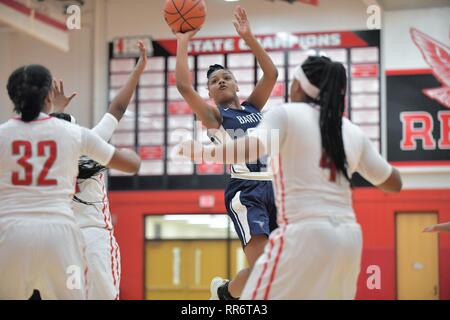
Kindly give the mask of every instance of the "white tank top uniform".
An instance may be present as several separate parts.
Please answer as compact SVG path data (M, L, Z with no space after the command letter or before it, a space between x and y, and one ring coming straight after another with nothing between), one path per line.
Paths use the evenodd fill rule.
M42 299L85 299L87 295L86 273L88 269L84 255L84 241L73 214L72 205L72 198L75 191L75 183L78 172L78 160L81 155L86 155L103 165L108 164L116 149L102 140L99 136L87 129L49 116L42 112L37 119L28 123L22 121L18 118L13 118L0 126L0 295L0 299L28 299L35 289L40 291Z
M80 227L86 243L86 254L89 270L88 277L89 289L88 300L108 300L119 299L119 289L121 273L120 254L119 246L115 239L113 225L109 205L106 182L106 171L103 171L87 179L77 179L77 191L74 198L73 207L75 217ZM118 125L117 119L111 113L106 113L100 121L92 130L104 140L109 141Z
M263 254L258 260L244 289L241 299L353 299L355 295L362 248L362 238L360 226L356 221L352 203L352 192L349 183L342 173L338 172L322 152L319 122L320 111L318 106L302 103L289 103L271 109L264 118L260 126L251 134L259 138L272 158L272 167L274 175L274 190L278 212L277 220L279 228L272 232ZM375 185L379 185L391 175L392 168L379 154L363 131L347 119L343 118L342 131L349 176L356 172ZM271 130L278 130L277 134L271 134ZM279 144L272 137L279 137Z

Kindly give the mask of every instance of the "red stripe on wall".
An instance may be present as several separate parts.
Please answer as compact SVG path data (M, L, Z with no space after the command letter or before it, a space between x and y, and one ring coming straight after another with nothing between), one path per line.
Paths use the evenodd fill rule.
M40 21L43 23L53 27L61 30L62 31L67 32L68 30L65 24L46 15L38 12L35 12L35 19ZM0 4L3 4L17 11L18 12L28 16L32 16L32 9L14 0L0 0Z
M400 167L422 167L426 166L429 167L450 166L450 161L440 160L435 160L433 161L406 161L390 162L392 165Z
M432 74L432 70L430 69L392 69L390 70L385 70L385 74L388 75L392 76L407 75L417 75L428 74Z

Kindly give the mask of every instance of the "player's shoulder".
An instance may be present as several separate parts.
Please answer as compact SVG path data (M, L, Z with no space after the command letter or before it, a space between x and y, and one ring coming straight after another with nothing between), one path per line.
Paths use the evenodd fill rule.
M287 119L292 119L297 123L310 122L313 118L317 118L319 115L319 109L312 105L307 103L299 102L292 102L288 103L284 103L279 106L280 112L284 114Z
M79 141L83 133L83 131L89 131L89 129L84 128L76 124L60 119L56 118L52 118L52 121L51 126L55 129L62 135L67 135L72 137Z
M302 102L286 102L288 103L283 103L279 105L278 107L280 107L287 111L293 111L303 113L313 113L315 109L315 105ZM275 109L277 106L274 106Z
M16 122L16 120L12 119L10 119L5 122L0 124L0 131L9 129L10 128L14 127L14 125Z
M342 123L343 131L343 135L344 141L348 144L352 146L354 152L360 152L356 150L362 150L366 141L368 140L365 133L364 132L360 127L352 122L348 119L344 117Z
M343 117L342 123L343 129L344 127L344 132L346 131L353 136L355 136L354 135L363 137L364 135L364 131L357 125L352 122L352 121L345 117Z

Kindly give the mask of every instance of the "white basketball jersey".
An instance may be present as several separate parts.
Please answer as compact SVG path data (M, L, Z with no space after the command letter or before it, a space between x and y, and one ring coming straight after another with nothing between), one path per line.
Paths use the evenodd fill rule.
M60 214L73 216L72 205L72 198L75 191L75 180L78 173L78 159L83 153L104 164L109 162L115 149L89 130L59 119L41 113L37 120L27 123L17 119L12 119L0 126L0 216L6 214L39 212Z
M113 230L111 216L109 209L109 203L107 195L106 180L106 171L85 180L77 180L77 187L73 203L73 208L76 219L81 228L90 227L98 227Z
M97 227L112 230L113 226L109 207L109 203L107 195L106 178L106 171L104 171L87 179L77 181L77 187L73 203L73 208L76 219L81 228L92 227ZM106 113L99 123L91 130L99 135L104 141L109 141L118 125L117 119L109 113Z
M342 173L337 171L330 161L322 151L321 136L319 121L320 112L318 106L301 103L290 103L273 107L265 116L261 124L252 135L256 135L265 144L267 149L278 149L273 145L277 141L270 141L270 130L279 130L279 150L279 154L272 154L274 181L273 185L277 203L279 224L283 224L310 216L331 215L346 217L354 217L350 185ZM367 180L376 186L385 181L391 173L392 167L380 156L362 130L347 119L343 118L342 130L344 145L348 166L348 175L358 172Z

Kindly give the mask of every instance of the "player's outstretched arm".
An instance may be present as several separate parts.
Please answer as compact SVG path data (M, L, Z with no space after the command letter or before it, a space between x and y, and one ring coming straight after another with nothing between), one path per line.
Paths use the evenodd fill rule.
M265 147L257 137L249 136L245 136L219 145L209 146L203 146L200 142L191 140L186 140L179 145L178 151L178 155L188 158L196 163L201 163L205 161L210 162L223 164L254 163L263 156L267 154Z
M427 227L422 231L425 232L450 232L450 222L446 222L448 223L444 223L432 225L428 227Z
M251 104L260 110L264 107L267 102L276 83L278 76L278 71L270 57L254 36L251 30L250 25L245 9L237 5L234 12L235 19L233 23L239 36L243 39L252 51L256 58L263 72L263 76L257 83L253 91L247 100Z
M139 171L141 160L137 154L133 151L128 149L116 149L110 161L106 165L107 167L128 173L135 173Z
M135 67L124 86L121 88L110 104L108 111L108 113L112 114L119 122L126 111L132 96L135 90L138 83L140 77L144 71L147 63L147 49L142 41L138 41L138 44L140 52L140 56L138 61Z
M135 173L139 170L141 161L138 155L134 151L126 149L117 149L113 146L107 143L106 141L93 131L85 128L79 127L81 134L81 148L80 153L87 156L101 164L110 168L129 173Z
M176 33L177 41L176 72L176 85L178 90L198 118L206 128L210 129L214 128L216 129L220 127L220 115L218 109L208 104L204 100L195 90L191 82L188 61L188 47L190 39L198 32L198 29L183 33Z

